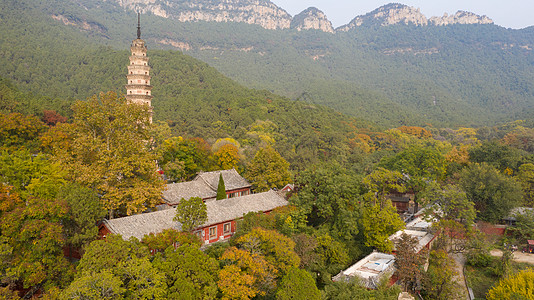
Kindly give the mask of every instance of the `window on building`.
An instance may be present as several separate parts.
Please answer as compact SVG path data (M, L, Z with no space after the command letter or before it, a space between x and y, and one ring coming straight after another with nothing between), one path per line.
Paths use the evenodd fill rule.
M209 230L209 238L210 240L213 239L217 238L217 228L215 225L214 227L210 227Z
M231 232L231 223L229 222L230 223L225 223L223 226L223 231L224 235L230 234Z

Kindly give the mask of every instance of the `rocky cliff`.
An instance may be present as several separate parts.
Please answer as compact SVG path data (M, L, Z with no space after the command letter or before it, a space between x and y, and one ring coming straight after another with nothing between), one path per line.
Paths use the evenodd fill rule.
M455 24L493 24L493 20L486 16L480 16L470 12L463 11L459 11L455 14L450 16L446 13L441 17L431 17L429 20L430 23L437 26Z
M128 9L137 10L143 13L149 12L160 17L177 19L182 22L208 21L217 22L240 22L250 24L256 24L268 29L282 29L289 28L292 18L288 13L271 2L267 0L199 0L195 1L187 0L114 0L121 6Z
M290 27L299 30L306 30L310 29L321 30L325 32L333 33L334 29L331 22L329 21L324 13L315 7L311 7L296 15L293 19L291 23Z
M463 11L459 11L455 14L450 16L446 14L441 17L432 17L429 19L418 10L420 9L396 3L392 3L383 6L365 15L356 17L348 24L337 28L336 31L347 31L355 28L359 26L374 26L372 25L386 26L400 24L410 24L418 26L435 25L439 26L443 25L460 24L493 24L492 20L486 16L480 16L473 13Z
M293 18L283 9L268 0L126 0L107 0L114 1L124 8L152 14L166 18L172 18L182 22L206 21L211 22L237 22L260 25L265 28L274 30L292 28L299 30L315 29L331 33L335 31L347 31L360 26L386 26L400 24L411 24L416 26L462 24L492 24L493 22L490 18L459 10L455 15L445 15L441 17L433 17L429 19L416 8L397 3L387 4L369 13L355 18L348 24L334 30L331 23L323 12L313 7L308 8Z

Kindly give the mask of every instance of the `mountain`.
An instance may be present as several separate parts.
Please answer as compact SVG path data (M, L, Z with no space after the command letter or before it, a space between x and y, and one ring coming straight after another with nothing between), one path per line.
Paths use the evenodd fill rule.
M418 10L420 9L397 3L391 3L378 8L375 10L365 15L356 17L348 24L337 28L336 31L347 31L362 26L388 26L401 24L406 25L426 26L431 25L441 26L459 24L493 24L492 20L486 16L480 16L470 12L460 11L451 16L445 14L441 17L432 17L429 19Z
M150 52L159 49L174 51L178 50L205 62L225 75L250 88L269 91L297 101L325 105L338 111L388 127L402 125L475 126L526 118L534 114L534 53L534 27L515 31L491 24L487 17L461 12L454 15L428 19L415 9L399 4L386 5L358 19L361 24L346 30L339 29L331 33L327 17L316 8L311 8L292 18L268 1L231 0L223 2L218 8L211 1L107 0L50 0L32 2L36 15L56 27L84 36L90 44L109 47L115 51L127 49L135 34L136 18L133 9L138 2L138 8L148 13L142 15L143 38L147 40ZM38 87L50 92L45 94L55 97L56 84L52 80L38 79L48 84L35 84L30 75L33 66L15 59L34 48L12 49L8 32L2 35L5 52L0 54L4 67L1 74L30 92L39 92ZM198 19L194 22L181 22L177 16L187 11L197 11L201 14L221 14L227 16L217 22ZM19 37L22 30L41 19L32 18L25 23L3 19L2 31L9 30L11 23L19 25L13 29ZM265 29L260 22L285 19L282 30ZM41 70L47 70L45 64L66 65L65 60L43 60L39 62ZM86 95L87 86L72 86L72 92L65 95ZM4 14L9 14L20 3L7 0ZM56 33L42 29L42 43L49 43L45 36ZM85 49L80 45L69 41L60 46ZM168 14L166 18L156 14L158 5ZM262 7L271 7L274 13L261 15ZM88 68L94 59L88 57L80 67ZM252 14L246 18L251 24L238 20L245 12ZM91 65L99 75L103 68ZM172 10L178 6L183 7L183 12ZM106 87L111 86L111 81L104 81ZM34 44L36 52L41 45ZM50 74L60 78L63 74Z
M251 158L259 146L276 141L275 148L298 170L324 159L345 160L353 155L355 139L361 130L368 133L373 128L366 123L339 113L320 105L311 104L301 101L293 101L264 90L248 89L229 79L205 63L178 51L156 50L150 49L148 55L153 68L151 74L154 120L167 123L176 135L199 137L213 143L220 138L231 137L239 140L246 155ZM80 8L77 4L72 6L65 5L62 12L48 6L52 0L37 2L33 0L7 0L0 3L0 61L0 113L18 112L41 115L44 110L55 110L66 117L71 114L69 107L75 99L84 99L100 92L113 91L124 94L129 53L127 47L117 49L97 43L112 40L115 31L90 15L75 15L70 13ZM129 40L135 39L135 30ZM54 17L62 14L66 19Z
M166 1L154 0L110 0L116 2L122 7L144 13L151 13L157 16L173 19L182 22L196 22L200 21L215 22L240 22L248 24L256 24L268 29L282 29L289 28L292 18L288 13L271 2L267 0L227 0L223 1L213 0L198 0L194 1L182 0L170 0Z
M293 19L291 23L290 28L299 30L307 30L312 29L319 30L330 33L334 33L334 29L331 22L329 21L324 13L315 7L311 7L296 15Z

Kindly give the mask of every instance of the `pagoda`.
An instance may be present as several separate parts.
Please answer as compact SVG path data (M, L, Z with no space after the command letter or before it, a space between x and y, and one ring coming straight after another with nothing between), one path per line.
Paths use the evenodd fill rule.
M152 109L151 102L152 98L151 91L152 87L150 84L150 67L148 64L149 59L147 56L147 48L144 40L141 39L140 18L139 12L138 14L137 39L133 40L131 46L131 56L129 57L130 63L128 66L128 71L127 78L128 82L125 86L127 91L126 95L126 99L134 103L147 105Z

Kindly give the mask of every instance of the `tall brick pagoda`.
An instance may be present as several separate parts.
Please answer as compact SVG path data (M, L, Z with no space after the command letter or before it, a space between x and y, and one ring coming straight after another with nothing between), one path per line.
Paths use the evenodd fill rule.
M147 48L144 40L141 39L140 18L139 12L138 15L137 39L133 40L131 46L131 56L129 57L130 63L128 66L128 73L127 78L128 82L125 86L127 91L126 95L126 99L135 103L148 105L150 108L153 96L151 95L152 85L150 85L150 67L148 64L149 59L147 56Z

